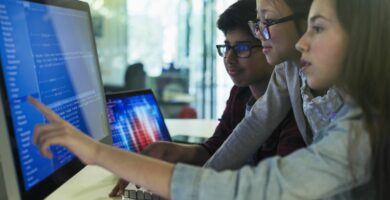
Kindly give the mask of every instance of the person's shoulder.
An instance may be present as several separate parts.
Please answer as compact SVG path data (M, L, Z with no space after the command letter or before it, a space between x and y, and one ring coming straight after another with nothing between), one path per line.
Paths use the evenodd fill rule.
M332 120L332 121L328 127L328 130L335 130L347 133L351 132L366 132L366 130L364 126L363 117L363 112L361 108L355 104L348 103L344 103L344 104L337 113ZM351 129L352 127L353 131Z
M333 121L341 121L345 120L349 121L353 119L355 119L359 120L363 118L363 111L362 109L350 95L345 91L344 90L337 87L333 87L328 91L335 93L339 98L343 102L341 107L340 107L335 115L333 115Z
M363 114L362 109L356 105L347 103L343 103L345 104L338 110L336 115L331 116L329 124L318 132L313 138L313 143L317 143L321 141L328 136L333 135L339 135L336 137L340 137L346 139L351 138L355 138L358 136L365 135L367 132L365 125L364 127Z
M274 72L270 81L270 85L273 86L283 87L287 88L291 88L300 87L300 80L299 76L300 66L296 62L290 61L286 61L284 62L279 64L275 66L274 71Z

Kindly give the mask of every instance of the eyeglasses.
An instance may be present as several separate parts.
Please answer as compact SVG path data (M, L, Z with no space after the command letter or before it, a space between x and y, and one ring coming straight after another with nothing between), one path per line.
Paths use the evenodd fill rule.
M231 50L233 50L233 52L237 57L242 58L247 58L251 56L251 50L254 48L262 48L262 45L257 45L241 43L234 46L228 45L229 44L221 45L216 45L217 51L218 49L218 54L222 57L226 57L228 52Z
M289 21L294 20L301 18L305 18L306 16L307 15L303 13L299 13L297 14L289 15L289 16L274 20L270 19L265 20L265 22L261 22L260 20L250 21L248 23L253 35L256 37L257 37L261 34L262 37L266 40L267 40L271 39L271 35L269 29L270 26L282 23Z

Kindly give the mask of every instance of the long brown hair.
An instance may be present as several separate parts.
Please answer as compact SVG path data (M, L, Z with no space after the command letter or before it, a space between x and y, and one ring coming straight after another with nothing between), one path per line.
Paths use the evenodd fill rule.
M376 198L381 200L390 199L390 158L390 62L390 0L336 0L336 11L340 22L349 36L348 50L343 70L341 79L348 92L363 111L364 123L369 133L372 151L372 176L375 184L376 192Z

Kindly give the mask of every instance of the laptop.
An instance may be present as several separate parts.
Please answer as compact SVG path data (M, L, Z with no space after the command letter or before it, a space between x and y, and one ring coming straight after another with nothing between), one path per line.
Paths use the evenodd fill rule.
M164 119L154 95L150 89L145 90L131 91L126 91L118 93L106 94L108 119L112 134L112 138L113 146L133 152L139 153L148 145L156 141L171 141L171 138L165 123Z
M133 152L139 153L150 144L156 141L171 141L171 138L165 123L164 119L152 90L146 89L147 90L130 91L126 91L118 93L106 94L107 110L108 118L112 133L112 140L113 146ZM142 188L136 188L134 184L129 184L123 196L123 199L160 199Z

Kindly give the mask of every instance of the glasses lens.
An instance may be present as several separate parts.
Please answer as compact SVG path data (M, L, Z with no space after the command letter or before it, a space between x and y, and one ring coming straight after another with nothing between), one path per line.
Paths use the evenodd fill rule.
M248 21L248 24L252 33L254 37L255 37L259 36L257 35L259 32L259 27L256 21Z
M270 39L270 35L268 29L268 25L262 23L258 20L256 21L249 21L248 23L252 33L254 37L259 38L261 36L266 40Z
M237 44L234 48L234 50L237 56L243 58L249 57L250 55L250 49L251 51L250 45L246 44Z
M255 32L257 38L260 34L261 30L261 29L259 25L257 23L255 27Z
M217 49L218 53L221 57L224 57L226 53L226 45L217 45Z
M265 40L269 40L270 38L270 34L268 29L270 28L266 27L261 31L261 33L262 35Z

